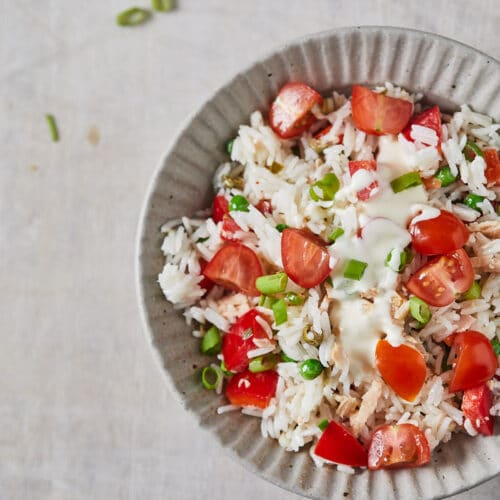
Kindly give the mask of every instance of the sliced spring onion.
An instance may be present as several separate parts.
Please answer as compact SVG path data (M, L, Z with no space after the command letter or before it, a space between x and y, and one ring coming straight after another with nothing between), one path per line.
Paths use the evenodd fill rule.
M279 299L276 299L276 298L264 295L261 295L259 303L259 306L269 309L272 309L273 304Z
M312 329L310 325L306 325L303 330L302 339L304 342L310 345L317 347L322 343L323 339L323 333L321 332L317 332Z
M116 18L116 21L119 26L134 26L142 24L150 18L151 14L149 10L137 7L133 7L126 10L118 14Z
M291 362L296 363L297 361L287 355L282 351L281 354L281 358L283 362Z
M226 143L226 152L227 152L229 156L231 156L234 143L234 138Z
M484 201L486 197L472 193L471 193L466 196L464 200L464 204L473 209L477 211L482 213L482 211L478 206L478 204Z
M236 195L231 198L231 199L229 203L229 211L237 211L248 212L249 210L249 203L247 199L243 196L241 195Z
M301 361L299 368L299 372L304 379L308 380L312 380L318 377L323 371L323 367L320 361L316 359L308 359L302 362Z
M391 187L394 193L398 193L410 188L415 187L422 184L421 178L418 172L410 172L394 179L390 183Z
M267 371L273 369L277 365L281 358L279 354L267 354L269 355L260 356L251 360L249 364L249 371L256 373Z
M209 355L214 355L220 353L221 349L222 341L221 336L219 330L216 326L211 326L204 335L201 341L200 348L201 353Z
M285 302L283 299L279 299L272 305L272 309L276 325L278 325L282 324L286 322L288 318L287 311L287 307Z
M441 183L441 187L446 187L450 185L456 181L457 180L457 176L453 175L449 166L447 165L446 165L439 168L435 175L435 178L439 180Z
M430 309L427 303L415 296L412 296L409 301L410 307L410 312L413 318L419 322L419 326L423 326L428 323L432 316Z
M175 7L175 0L151 0L151 5L154 10L160 12L168 12L172 11Z
M220 368L216 368L212 366L207 366L202 370L201 379L203 385L206 389L210 390L214 390L219 385L221 381L223 376L222 372Z
M338 227L334 229L333 229L329 236L328 237L329 242L333 243L334 242L341 236L344 234L344 229Z
M479 156L484 158L484 154L480 147L475 143L471 141L467 141L462 151L465 156L469 161L473 160L475 156Z
M330 201L334 199L334 197L340 186L339 180L335 174L329 173L324 176L323 178L312 185L309 191L310 197L315 201Z
M481 288L480 284L476 281L475 280L469 290L462 294L461 298L464 300L475 300L480 298L481 296Z
M221 361L220 368L221 370L224 375L229 377L235 374L234 373L234 372L229 371L226 366L224 361Z
M270 295L278 293L284 292L288 282L288 277L285 272L280 272L275 274L262 276L256 279L255 284L258 291L265 295Z
M59 135L57 126L54 115L48 114L46 116L46 120L49 127L51 138L53 142L58 142L59 140Z
M327 428L329 423L328 419L324 419L318 423L318 426L321 431L323 431Z
M495 338L491 340L492 347L494 351L497 356L500 356L500 341L496 338Z
M398 249L392 249L387 256L385 260L385 265L394 271L400 273L403 271L406 265L410 263L413 257L412 252L408 250L399 251ZM393 258L394 252L399 252L399 263L397 267L390 264Z
M284 299L287 304L293 306L299 306L303 304L304 302L304 297L295 293L296 292L287 292L285 295Z
M344 277L355 280L360 281L368 265L367 263L354 259L350 259L344 271Z
M281 233L285 229L289 227L287 224L279 224L277 225L276 226L276 230Z

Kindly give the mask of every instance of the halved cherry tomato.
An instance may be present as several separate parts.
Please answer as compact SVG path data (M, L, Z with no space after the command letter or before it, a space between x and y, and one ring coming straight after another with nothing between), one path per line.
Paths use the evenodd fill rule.
M225 364L227 369L234 372L242 372L247 368L249 363L248 352L257 348L254 339L268 339L266 332L257 319L258 317L262 321L267 321L264 316L258 313L255 309L251 309L238 320L224 337L222 344L222 352Z
M349 170L351 178L357 170L377 171L377 164L375 160L359 160L357 161L349 161ZM373 192L378 186L378 182L375 180L367 187L357 192L357 196L359 200L364 201L368 200L371 196Z
M281 249L281 253L284 269L287 275L297 284L305 288L311 288L319 284L325 280L330 271L330 267L329 263L330 257L326 245L320 238L305 230L291 228L287 228L282 231Z
M227 199L222 195L217 195L214 199L212 207L212 217L215 223L222 221L224 216L229 214L229 203Z
M419 393L425 381L426 373L426 366L424 358L421 353L413 348L406 345L401 345L397 347L393 347L387 340L379 340L376 349L376 365L383 379L399 396L408 401L413 402Z
M314 453L318 456L326 460L340 464L358 467L367 467L368 455L367 451L357 439L340 424L332 420L323 432L315 447Z
M475 274L469 257L463 249L460 249L455 252L434 258L415 272L411 278L407 281L406 286L409 291L432 306L441 307L451 304L455 299L455 294L463 293L471 287L474 280Z
M213 288L214 284L212 281L205 277L204 277L202 281L199 284L200 287L205 289L208 292ZM200 259L200 266L201 274L203 274L203 272L207 264L207 261L203 259Z
M231 404L246 407L250 406L263 409L267 407L272 399L275 395L279 375L273 370L257 373L253 373L248 371L232 376L229 380L225 392L226 396Z
M483 151L486 164L485 174L487 181L487 186L500 186L500 160L498 151L495 149L487 149Z
M410 225L409 230L412 237L412 245L414 250L424 255L441 255L449 253L463 247L469 237L469 231L463 222L453 214L442 209L440 215L434 218L422 220Z
M461 408L464 414L464 417L469 418L474 428L480 433L484 435L493 435L494 420L494 416L490 415L490 411L492 404L492 392L486 384L481 385L464 391L464 393Z
M413 109L413 104L406 100L390 97L380 93L376 93L365 87L354 85L352 93L352 115L354 123L358 129L368 133L377 135L392 134L397 134L402 131L410 119Z
M453 375L449 387L450 392L454 392L472 388L481 384L492 378L498 368L498 359L488 338L480 332L469 330L470 331L459 332L455 335L453 346L457 355Z
M214 256L206 266L202 274L213 282L230 290L240 291L248 295L259 296L260 294L255 285L255 280L263 274L262 266L256 254L250 248L238 243L226 243Z
M235 233L242 230L238 224L234 221L230 215L224 215L222 219L222 224L220 232L221 239L225 241L238 241L238 238L235 237Z
M283 86L271 106L269 117L270 124L274 132L280 137L285 139L297 137L310 128L316 119L311 111L315 104L321 105L323 101L322 96L308 85L300 82L290 82Z
M405 138L409 141L413 142L411 135L411 129L412 125L418 125L429 128L435 131L437 135L438 139L438 145L441 141L441 116L439 107L436 105L426 110L412 118L408 124L403 131Z
M265 199L261 199L257 204L256 207L261 213L265 215L267 214L271 214L273 209L270 200Z
M379 427L372 436L369 448L368 457L368 468L372 470L383 469L393 469L417 467L430 461L430 448L427 439L422 431L413 424L403 423L404 424L392 425L390 424Z

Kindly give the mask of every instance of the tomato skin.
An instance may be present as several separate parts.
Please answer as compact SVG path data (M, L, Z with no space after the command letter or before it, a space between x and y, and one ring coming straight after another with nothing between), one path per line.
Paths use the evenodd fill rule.
M230 290L239 291L252 296L259 296L260 293L255 286L255 280L264 274L262 266L256 254L249 248L239 243L226 243L214 256L208 263L203 271L203 275L213 282Z
M452 378L449 385L449 392L455 392L470 389L487 381L493 377L498 367L498 359L487 337L481 333L472 330L462 332L458 332L454 338L453 346L457 355Z
M410 225L409 230L412 240L412 245L414 250L424 255L441 255L450 253L463 247L469 238L470 232L462 221L452 213L442 209L440 214L437 218L423 220L419 221L415 224Z
M384 425L380 427L373 433L369 447L368 456L368 467L371 470L386 469L393 469L417 467L430 461L430 449L429 444L423 432L417 427L412 424L406 423L395 425Z
M411 119L409 123L402 132L405 137L408 141L414 142L411 136L411 126L415 124L432 129L436 132L438 139L438 146L441 141L441 116L439 107L436 105L422 112Z
M272 214L273 209L270 200L265 199L261 199L257 204L256 207L263 215Z
M272 399L275 395L279 376L275 370L271 370L258 373L254 373L247 371L235 375L230 378L227 384L225 392L226 396L230 403L234 405L247 407L249 406L263 409L267 407Z
M332 129L332 125L333 124L329 123L327 125L316 132L313 136L315 139L319 139L324 136L328 134L328 132Z
M486 163L485 175L487 180L487 187L496 186L500 186L500 160L498 151L495 149L487 149L483 151L483 152Z
M202 281L199 284L200 287L205 289L208 292L213 288L214 284L212 281L205 277L204 277ZM202 275L204 273L203 272L207 264L207 261L203 259L200 259L200 270Z
M464 391L461 408L466 418L469 418L474 428L480 433L488 436L493 434L494 422L494 416L490 415L490 411L493 399L492 392L486 384L481 385Z
M319 93L309 86L300 82L289 82L282 87L272 104L270 109L269 118L270 125L274 132L281 138L286 139L297 137L310 128L310 127L317 119L310 113L315 104L321 105L323 101L322 97Z
M332 420L323 432L315 447L314 453L321 458L340 464L357 467L366 467L368 463L368 455L367 451L357 439L340 424Z
M212 217L215 223L222 221L224 216L229 214L229 203L227 199L222 195L217 195L214 199L212 207Z
M242 230L238 224L234 221L230 215L224 215L222 220L222 224L220 232L220 236L222 240L230 242L234 242L239 241L237 237L235 237L235 233Z
M413 105L411 102L387 96L383 94L376 93L365 87L354 85L352 93L352 115L355 126L359 129L367 133L376 135L393 134L397 134L402 131L410 119L413 109Z
M349 170L351 178L357 170L377 171L377 164L375 160L359 160L357 161L349 161ZM375 180L367 187L357 192L358 199L362 201L366 201L371 198L373 192L378 186L378 182Z
M320 238L309 232L302 229L287 228L282 231L281 249L281 253L284 269L287 275L296 283L300 286L306 288L311 288L319 284L324 281L330 272L330 267L329 263L330 257L325 244Z
M414 401L424 384L426 376L426 366L424 358L420 352L404 344L394 348L387 340L379 340L376 349L376 365L383 379L394 391L397 395L410 402Z
M426 302L427 304L438 307L442 307L451 304L455 299L455 294L467 291L472 285L475 275L470 259L462 248L452 253L436 257L423 266L414 273L406 283L406 287L410 292Z

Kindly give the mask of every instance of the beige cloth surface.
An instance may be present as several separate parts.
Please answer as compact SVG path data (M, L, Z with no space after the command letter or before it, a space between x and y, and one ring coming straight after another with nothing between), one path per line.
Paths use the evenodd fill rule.
M114 15L131 4L148 5L148 0L64 1L0 0L0 142L2 156L0 174L0 274L1 278L0 323L0 498L13 500L44 499L161 499L275 500L298 498L262 480L230 460L222 448L196 427L193 419L183 411L165 385L144 337L136 303L134 276L134 253L136 225L149 180L163 151L186 118L229 77L279 44L298 36L338 26L370 24L407 26L436 32L466 42L500 59L500 5L498 0L412 1L298 0L179 0L175 13L158 15L142 27L126 29L115 26ZM498 498L499 479L457 497L463 500ZM48 112L55 114L62 141L52 144L43 115Z

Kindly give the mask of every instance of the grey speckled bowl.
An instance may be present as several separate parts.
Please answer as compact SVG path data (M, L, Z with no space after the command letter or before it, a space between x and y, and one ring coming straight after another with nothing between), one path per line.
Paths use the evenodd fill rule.
M137 278L140 302L149 338L170 384L187 410L194 413L202 426L251 470L282 487L311 498L344 498L344 492L357 499L426 498L443 497L471 487L500 472L500 436L473 439L459 435L432 456L432 462L425 467L391 472L381 471L374 473L366 471L352 475L340 473L330 467L315 468L306 450L299 453L286 453L272 440L260 437L260 420L231 412L218 416L215 409L225 400L203 389L193 365L202 366L207 363L198 352L198 341L192 337L180 314L166 302L157 283L157 276L162 267L160 226L169 218L194 214L196 210L209 206L212 197L211 178L217 165L226 159L224 143L235 135L239 124L248 122L250 112L257 108L265 111L281 85L290 80L303 80L322 92L334 89L348 90L354 83L373 85L388 81L412 90L424 92L428 100L450 109L464 102L500 121L500 64L488 56L462 44L428 33L385 27L358 27L331 31L309 36L286 45L242 72L215 94L187 124L159 165L144 206L138 237Z

